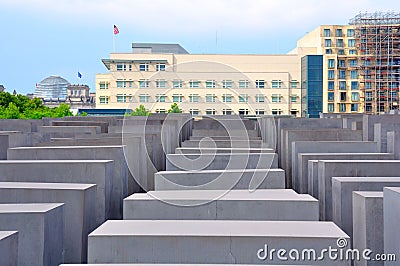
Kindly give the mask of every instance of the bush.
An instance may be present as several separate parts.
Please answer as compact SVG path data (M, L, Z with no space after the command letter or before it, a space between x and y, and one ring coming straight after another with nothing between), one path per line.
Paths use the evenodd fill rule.
M150 115L150 111L149 113L145 108L144 105L140 105L139 107L135 109L132 113L128 114L125 115L136 116L148 116Z
M168 113L182 113L182 111L177 104L178 103L174 103L173 105L172 103L170 110L169 108Z

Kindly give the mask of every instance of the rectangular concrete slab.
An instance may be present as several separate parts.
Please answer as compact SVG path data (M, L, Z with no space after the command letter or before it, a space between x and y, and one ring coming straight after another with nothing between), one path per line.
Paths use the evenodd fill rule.
M56 266L63 262L64 232L64 208L63 204L0 204L0 231L9 230L18 231L18 265L22 265L43 266L43 265Z
M0 257L1 265L4 266L17 266L18 264L18 232L16 231L0 231Z
M96 228L96 185L92 184L52 183L33 183L11 182L0 182L0 204L9 203L64 203L65 220L64 225L65 239L64 237L65 253L65 262L74 263L86 262L87 258L87 235Z
M318 188L318 160L309 160L308 163L308 193L312 196L317 198L319 197Z
M207 154L212 153L210 154L221 153L275 153L274 149L268 148L249 148L251 147L245 148L202 148L191 148L183 147L185 148L180 147L182 148L178 148L175 150L175 154L198 154L202 153L203 154Z
M297 176L295 175L293 179L297 185L297 189L296 190L300 193L308 193L308 160L348 160L352 159L363 160L390 160L394 159L394 155L389 153L360 153L356 152L354 153L298 153L298 172Z
M19 182L60 183L73 183L96 184L96 224L99 225L107 219L112 217L110 209L111 205L112 175L113 161L107 160L15 160L17 161L9 160L5 161L0 161L0 182Z
M181 220L143 220L137 221L133 220L113 221L109 220L89 235L89 263L171 263L248 264L283 263L275 257L263 261L263 250L267 249L267 254L271 248L280 248L288 250L295 249L301 250L314 248L319 255L322 249L330 246L336 247L337 238L345 238L348 242L348 236L333 223L329 222L303 221L207 221ZM326 257L325 260L318 261L318 265L351 265L346 261L329 261ZM284 264L304 264L309 265L310 261L293 261L289 259Z
M318 191L319 195L318 199L320 203L320 219L325 220L332 220L332 177L372 177L376 176L391 177L395 177L399 176L400 170L400 160L320 160L318 163Z
M382 192L384 187L391 186L400 186L400 177L332 177L332 199L333 213L332 220L339 226L351 237L353 236L353 217L353 205L348 203L352 201L352 193L355 191L373 191Z
M166 171L175 171L184 170L188 171L193 170L217 170L248 169L269 169L278 167L277 160L277 155L273 153L248 153L226 154L220 153L222 154L204 154L200 156L197 154L167 154Z
M400 233L399 229L400 213L400 187L388 187L383 189L384 195L383 204L384 208L383 212L384 218L384 248L385 254L395 254L396 258L398 259L400 255ZM398 265L398 261L387 261L386 260L385 265Z
M246 169L242 170L239 169L235 170L213 170L191 171L162 171L155 174L155 190L199 190L206 189L210 190L245 189L249 189L251 184L253 184L252 180L256 181L255 183L257 189L281 189L285 188L285 180L284 171L281 169Z
M114 146L66 146L44 147L23 147L13 148L8 150L8 159L11 160L114 160L114 166L112 180L112 201L111 212L113 218L118 219L122 217L122 199L128 195L128 176L129 170L125 159L124 146L118 145ZM135 192L139 191L138 185Z
M308 195L293 194L293 190L258 190L251 192L248 190L232 190L228 192L216 190L195 190L193 191L152 191L145 194L135 194L130 196L124 200L124 219L127 220L266 220L270 221L274 220L279 221L318 221L318 204L317 200Z
M368 249L372 250L376 254L384 254L383 234L384 236L383 227L383 192L370 192L360 191L358 192L353 192L353 197L352 201L353 205L353 248L361 251ZM377 265L376 261L367 261L363 259L360 261L356 261L354 265Z
M229 148L233 147L240 148L244 147L257 148L264 147L262 140L250 140L246 141L242 140L236 140L232 141L228 140L211 140L203 139L202 141L201 139L202 145L201 143L202 147L206 147L213 148L211 147L224 148ZM181 146L185 148L195 148L200 146L200 140L187 140L183 142Z

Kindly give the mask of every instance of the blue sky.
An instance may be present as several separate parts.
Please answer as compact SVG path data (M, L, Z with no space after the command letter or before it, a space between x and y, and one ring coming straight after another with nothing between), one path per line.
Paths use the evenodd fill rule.
M294 48L298 39L319 25L328 24L347 24L349 19L360 12L391 11L400 12L400 1L342 0L331 1L311 0L246 0L112 0L0 0L0 22L2 26L0 33L0 81L10 93L15 89L20 93L26 94L34 91L36 83L51 75L59 75L74 83L88 84L94 91L95 73L106 73L106 69L101 62L101 58L108 58L113 48L113 23L119 27L120 34L116 36L117 52L131 52L131 42L156 42L179 43L191 53L258 53L265 54L286 53ZM77 75L78 70L84 76L79 81ZM216 31L219 40L216 45Z

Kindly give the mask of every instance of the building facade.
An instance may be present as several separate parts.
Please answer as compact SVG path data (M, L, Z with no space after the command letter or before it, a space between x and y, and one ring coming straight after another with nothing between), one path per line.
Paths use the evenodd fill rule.
M280 114L300 116L300 76L299 59L297 55L252 55L190 54L178 45L168 45L163 48L161 44L154 45L154 50L151 44L133 44L133 53L112 53L109 58L102 61L110 72L106 74L97 74L96 79L96 98L97 108L121 108L134 109L143 104L148 111L161 113L166 112L174 102L185 112L190 112L194 115L205 115L240 114L249 115Z

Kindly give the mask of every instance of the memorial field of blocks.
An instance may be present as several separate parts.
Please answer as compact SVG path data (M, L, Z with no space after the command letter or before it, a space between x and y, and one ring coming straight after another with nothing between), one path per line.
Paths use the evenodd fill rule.
M120 116L47 118L40 120L0 120L0 266L117 265L328 265L400 265L400 115L362 115L327 116L316 119L275 116L252 117L226 116L191 117L187 114L155 114L148 117L124 117ZM369 258L331 258L323 251L330 248L336 249L343 254L370 249ZM385 260L378 261L376 254Z

